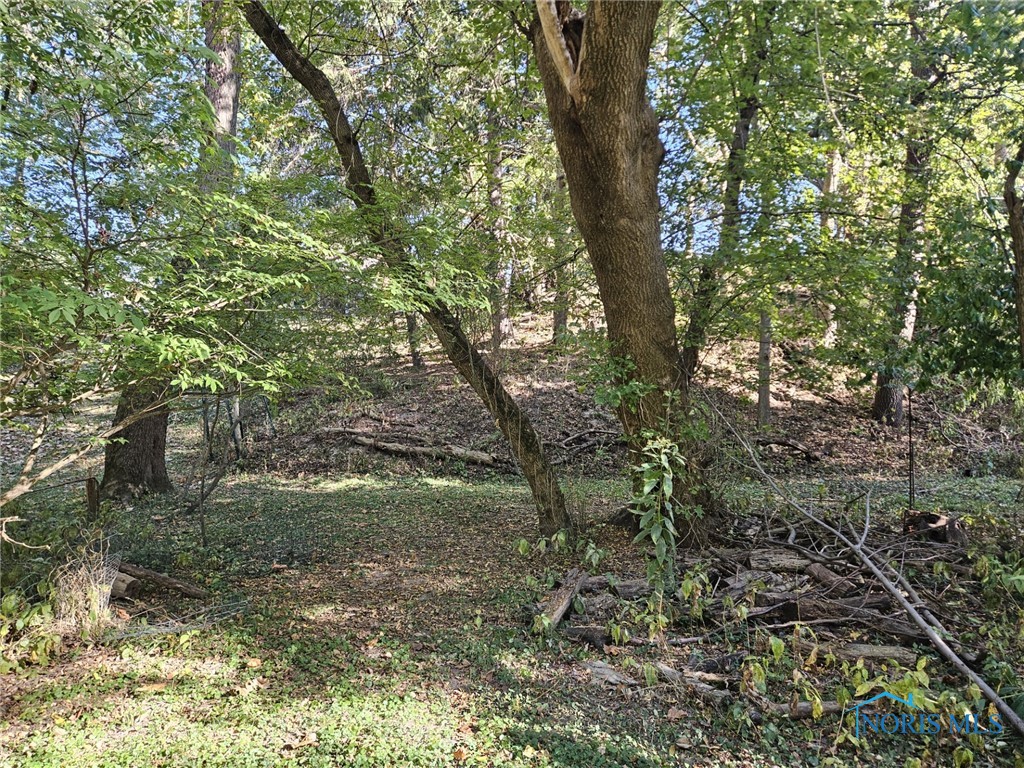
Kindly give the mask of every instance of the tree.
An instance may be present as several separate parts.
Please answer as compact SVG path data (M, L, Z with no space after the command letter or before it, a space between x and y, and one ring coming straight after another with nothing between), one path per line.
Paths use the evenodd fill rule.
M1013 284L1017 332L1019 345L1021 369L1024 369L1024 202L1016 190L1017 181L1024 163L1024 142L1022 142L1014 155L1009 161L1003 192L1004 201L1006 205L1011 248L1014 260L1013 269Z
M384 206L380 203L360 145L329 79L302 54L277 22L258 1L245 3L244 10L247 22L267 48L316 102L339 155L346 175L346 185L363 219L365 231L396 278L401 281L457 371L466 379L496 420L529 484L538 510L541 533L549 537L561 530L572 531L572 522L566 510L565 501L554 470L545 455L542 441L525 412L507 391L489 364L465 335L458 320L446 303L425 281L402 244Z
M131 385L121 393L114 419L115 424L138 414L148 414L116 433L106 447L101 491L108 496L121 496L139 492L169 492L173 487L166 468L167 429L170 410L166 403L169 387L167 381L149 380ZM206 47L212 55L206 59L204 93L212 108L212 140L203 150L207 156L201 166L200 190L208 193L223 189L231 175L239 101L239 77L235 65L240 51L240 35L228 17L223 0L203 0L202 7ZM174 264L178 273L188 268L185 262L179 258Z
M603 305L611 354L619 361L617 382L629 392L618 399L617 413L635 455L642 449L649 432L683 440L690 415L690 394L676 336L675 309L662 248L659 220L658 171L664 154L656 115L647 96L649 58L660 7L658 2L629 3L600 0L590 3L585 17L565 2L541 1L530 29L554 135L568 185L573 213L585 241ZM675 490L684 505L695 505L700 467L691 460L688 477ZM692 543L700 536L696 526L686 529L679 520L681 538ZM695 447L691 442L683 447L686 459L695 459Z

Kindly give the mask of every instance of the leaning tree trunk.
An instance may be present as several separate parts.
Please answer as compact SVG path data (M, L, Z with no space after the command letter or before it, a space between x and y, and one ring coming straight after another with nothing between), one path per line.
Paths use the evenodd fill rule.
M1016 320L1021 366L1024 370L1024 203L1016 190L1016 184L1024 162L1024 142L1022 142L1014 158L1010 161L1008 174L1004 186L1004 200L1006 205L1014 263L1013 280Z
M207 60L204 90L213 108L214 124L209 160L201 164L203 176L200 181L201 190L208 192L226 183L232 172L230 157L234 152L234 137L236 130L239 93L239 77L236 64L240 49L240 37L237 27L229 22L227 15L232 9L221 0L203 0L202 10L205 29L205 45L220 58ZM165 405L154 410L154 414L119 432L114 442L107 445L104 466L103 490L106 495L121 495L124 489L129 487L138 492L169 492L172 488L166 469L165 451L167 442L168 409ZM124 409L137 408L141 411L153 408L157 401L153 399L159 392L161 397L168 387L166 383L146 388L129 387L121 393L114 424L136 412ZM174 265L178 274L187 267L181 262Z
M647 97L649 55L660 6L657 2L630 3L593 0L585 18L564 2L541 0L530 31L543 83L551 123L567 181L573 213L588 249L604 310L611 353L624 360L619 383L640 382L640 394L622 398L617 411L635 458L650 431L679 441L692 473L676 489L677 502L683 505L699 503L701 471L697 447L687 428L689 391L682 368L675 327L675 310L661 245L657 180L664 149L658 137L658 119ZM677 522L684 545L697 544L703 535L697 526Z
M258 1L253 0L244 5L246 18L252 29L295 80L301 84L317 103L346 171L346 184L357 206L365 215L364 222L369 237L379 246L392 273L411 287L424 307L421 311L455 368L470 384L489 410L509 445L532 490L543 535L549 536L561 530L572 531L572 525L554 469L546 457L541 440L528 418L483 357L468 340L454 314L428 284L401 246L379 208L373 183L358 142L334 89L325 74L302 55L282 28Z
M172 488L165 461L166 438L169 409L164 400L165 394L163 386L135 385L127 386L121 393L114 420L115 424L151 409L151 414L135 421L112 436L105 449L104 472L101 491L105 497L127 497L144 492L169 492Z

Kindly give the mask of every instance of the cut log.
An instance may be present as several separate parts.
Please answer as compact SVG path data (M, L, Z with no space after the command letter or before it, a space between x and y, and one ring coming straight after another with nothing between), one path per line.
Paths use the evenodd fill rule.
M811 563L811 561L799 554L785 549L777 548L753 550L749 556L750 569L757 571L797 573L804 572Z
M612 640L605 627L592 625L586 626L569 627L565 630L565 634L569 637L588 644L598 650L602 650L605 646L610 644Z
M209 592L193 584L157 572L144 567L122 562L119 567L121 572L140 580L152 583L164 588L176 591L189 597L200 599L205 599L209 597Z
M897 646L885 645L872 645L861 643L850 643L840 646L826 646L795 638L794 642L797 649L809 653L817 646L819 654L830 653L840 659L854 661L861 659L876 661L886 661L891 660L907 667L914 667L917 662L917 654L908 649Z
M607 576L588 576L581 585L580 591L585 593L596 592L602 592L610 588L610 582Z
M346 428L332 427L321 429L326 433L332 433L343 434L354 443L380 451L396 455L421 456L438 459L454 459L486 466L495 466L498 462L495 456L491 454L454 445L432 446L418 446L384 441L358 433Z
M646 579L637 579L635 580L622 581L613 585L613 589L618 597L624 600L631 601L650 595L654 590Z
M805 572L832 592L836 593L841 597L845 596L855 589L855 585L848 580L838 575L827 567L819 563L812 563L806 567Z
M583 582L586 577L585 573L577 569L572 569L566 575L560 587L553 592L544 605L542 614L543 628L552 630L556 628L568 611Z
M111 591L110 598L115 599L134 598L138 593L142 586L142 582L126 573L118 572L111 586Z

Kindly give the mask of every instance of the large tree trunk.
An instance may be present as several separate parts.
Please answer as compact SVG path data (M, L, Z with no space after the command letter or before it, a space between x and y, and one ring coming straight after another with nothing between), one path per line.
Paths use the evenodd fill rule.
M725 184L722 201L722 218L718 243L713 254L701 266L690 308L682 355L685 374L692 379L697 370L700 356L706 345L710 326L714 318L715 303L721 291L721 270L734 260L740 245L742 214L740 206L742 189L746 174L746 154L750 132L760 106L756 90L760 82L762 69L768 55L771 17L775 8L770 5L761 10L756 8L751 22L750 51L741 71L741 93L747 94L740 102L726 163Z
M145 492L169 492L172 488L165 461L166 438L169 409L163 402L165 392L162 386L132 385L125 388L121 394L113 424L151 409L153 414L135 421L112 436L105 449L104 473L101 493L106 497L126 497Z
M220 59L207 61L204 91L213 108L214 124L212 137L213 153L201 166L203 175L200 185L202 190L209 191L224 185L232 174L231 157L235 150L234 136L236 131L239 93L239 78L235 64L240 50L240 37L237 27L230 23L228 16L233 7L220 0L203 0L202 10L205 30L205 43ZM105 495L121 495L128 486L136 492L167 492L173 489L166 471L165 451L167 440L168 409L162 405L154 414L139 421L118 433L116 439L120 441L106 446L103 486ZM150 409L167 387L166 383L145 388L129 387L121 393L114 424L134 413L130 408ZM188 267L182 262L174 265L179 273Z
M657 118L646 96L647 66L660 2L631 3L594 1L583 26L582 62L574 60L563 36L572 34L572 20L562 19L555 33L563 49L550 51L542 20L535 20L531 31L555 137L568 185L573 213L587 246L604 308L612 354L628 359L634 370L626 376L650 386L637 402L623 401L617 412L628 436L635 441L644 429L660 429L666 419L666 392L677 392L685 399L686 387L681 372L675 328L675 311L661 246L658 213L657 174L664 150L659 139ZM564 56L575 70L566 78ZM545 1L537 9L545 11Z
M1016 184L1024 162L1024 142L1022 142L1014 158L1010 161L1008 174L1004 186L1004 200L1006 204L1014 263L1013 280L1017 328L1021 367L1024 369L1024 202L1016 191Z
M531 488L538 511L541 533L548 536L562 530L573 531L556 474L545 456L542 442L527 416L507 391L487 362L466 337L456 317L425 281L401 246L378 207L375 189L356 137L328 78L300 53L285 32L259 2L253 1L244 6L248 23L276 58L316 101L337 149L347 175L346 183L359 209L365 213L365 226L370 237L379 246L393 274L411 285L425 307L421 312L437 336L445 352L461 375L467 380L495 418Z
M627 362L619 376L621 383L640 382L641 394L622 398L616 411L635 457L648 433L667 435L679 441L688 459L698 454L686 428L690 390L682 369L675 327L675 310L661 245L657 177L664 150L658 136L658 120L647 97L648 59L661 3L591 1L585 20L564 2L540 1L531 34L544 88L551 123L567 181L573 213L588 249L604 310L611 353ZM675 494L680 505L698 503L701 471L698 461L690 461L690 477L680 479ZM698 543L703 536L698 527L676 520L684 546Z

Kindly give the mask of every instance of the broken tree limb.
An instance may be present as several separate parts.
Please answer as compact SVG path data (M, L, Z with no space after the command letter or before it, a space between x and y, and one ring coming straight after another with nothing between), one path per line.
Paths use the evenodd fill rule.
M943 636L946 632L932 623L934 618L927 609L919 610L918 606L925 606L912 587L906 594L900 585L910 586L904 577L888 563L878 564L862 545L806 508L781 488L775 480L763 468L756 452L715 404L705 393L705 398L712 410L726 426L753 462L753 469L784 502L800 515L829 533L849 549L871 573L904 611L915 625L921 629L936 650L961 674L976 685L986 698L994 705L1006 724L1024 736L1024 721L997 692L956 653ZM870 494L865 502L870 505Z
M149 582L197 599L205 599L209 597L209 592L195 585L140 566L122 562L119 567L120 571L139 580Z
M354 443L380 451L397 455L410 455L441 459L455 459L486 466L494 466L498 463L496 457L491 454L454 445L432 446L418 446L384 441L363 435L353 433L353 431L345 428L324 428L322 432L344 434Z
M552 630L556 628L571 606L574 599L587 575L578 569L572 569L566 575L560 587L554 591L544 605L541 616L544 628Z
M756 439L756 444L762 446L775 446L786 447L796 451L803 455L807 461L814 463L822 460L821 454L806 446L798 441L786 438L778 438L760 437Z
M722 690L711 685L705 680L710 679L716 682L725 682L725 678L709 673L698 673L690 671L680 671L660 662L655 662L654 666L657 671L659 678L672 684L684 686L705 700L709 700L718 706L728 704L733 697L728 690Z

